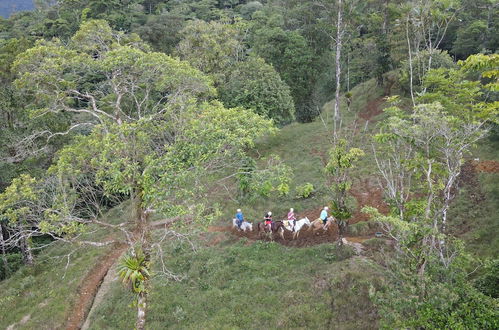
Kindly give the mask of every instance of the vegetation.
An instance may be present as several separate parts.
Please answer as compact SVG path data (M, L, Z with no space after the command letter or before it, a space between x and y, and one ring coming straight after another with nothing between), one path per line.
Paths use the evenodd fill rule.
M4 328L54 328L82 326L89 308L82 300L87 282L95 292L112 263L125 286L107 279L87 324L97 328L246 328L303 327L326 328L498 328L497 273L498 138L499 116L499 6L492 0L345 0L289 1L37 0L35 10L0 18L0 156L0 276L3 296L0 302ZM314 217L324 205L330 205L336 221L329 232L311 232L294 241L267 242L257 235L226 231L236 209L242 209L246 220L257 221L269 210L277 221L292 207L299 216ZM330 236L340 244L315 244Z

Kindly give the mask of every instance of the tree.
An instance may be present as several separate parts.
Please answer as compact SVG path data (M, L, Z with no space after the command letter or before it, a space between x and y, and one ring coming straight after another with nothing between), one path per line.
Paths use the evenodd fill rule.
M312 120L319 114L315 106L309 104L313 101L313 94L317 73L317 66L314 60L314 55L305 38L296 31L285 31L281 26L283 18L276 14L267 14L263 12L259 12L254 15L254 21L251 22L249 42L251 46L251 50L264 59L267 63L272 64L283 80L289 86L296 108L296 116L299 121L304 122L308 122Z
M250 109L263 116L274 119L279 124L288 123L293 120L295 111L289 88L282 80L273 67L265 63L262 59L246 55L247 47L242 43L240 30L245 26L236 24L232 25L214 21L208 23L201 21L193 21L182 31L183 37L177 48L178 52L182 58L213 78L220 92L221 99L226 105L231 107L240 106Z
M36 206L38 195L36 184L36 180L28 175L23 175L14 179L11 184L0 196L0 217L7 219L7 228L11 228L10 237L5 241L2 232L2 249L9 247L18 247L22 255L24 264L31 266L35 263L33 255L31 237L41 234L37 230L33 230L37 225L38 220L36 216Z
M429 70L434 67L433 62L434 55L438 50L445 36L450 23L454 20L457 11L459 7L459 3L454 0L440 0L436 1L430 0L415 0L407 4L406 15L405 19L407 48L408 48L409 84L410 94L414 106L415 104L413 85L414 81L413 56L417 56L421 50L425 50L428 55L425 62L421 62L421 71L420 79Z
M251 58L246 61L235 64L228 75L227 82L220 87L220 97L226 106L231 107L240 106L244 108L253 110L254 112L267 118L272 118L279 124L283 124L291 122L294 118L294 107L293 100L290 95L289 87L280 79L279 74L275 71L273 67L265 63L262 59L256 58Z
M322 23L326 32L331 40L334 44L335 52L335 91L334 115L333 126L333 133L334 139L338 139L338 132L341 127L340 98L342 73L342 55L345 39L348 35L349 25L350 21L349 18L359 3L357 0L345 1L341 0L337 0L333 2L329 1L320 1L315 4L325 9L326 15L326 19Z
M55 192L51 203L39 215L42 220L38 226L44 233L54 233L54 237L70 242L81 240L82 229L91 224L107 227L122 233L122 241L128 244L132 255L137 256L136 248L140 247L148 259L151 252L148 218L152 211L169 218L176 216L191 221L209 219L211 213L203 202L203 191L207 184L232 168L240 168L239 159L256 138L273 130L271 123L250 111L240 108L227 109L220 102L208 100L214 93L211 80L189 64L160 53L150 52L136 36L115 32L104 21L89 21L82 25L68 46L56 41L40 42L17 58L15 66L20 75L16 82L17 87L33 96L32 113L41 117L51 114L68 114L73 124L64 132L43 132L45 137L74 134L73 141L58 153L57 160L48 173L50 190ZM130 199L136 212L131 220L115 225L98 219L103 207L99 203L99 196ZM83 243L101 246L116 242L117 238L100 241L84 241ZM143 319L138 318L137 327L141 328Z
M183 60L188 61L192 66L213 77L217 85L223 84L226 75L230 70L231 66L240 61L244 60L245 54L245 47L241 42L238 29L232 25L214 21L208 23L200 20L196 20L189 23L181 32L182 38L177 47L177 52Z
M359 159L365 155L364 151L358 148L352 148L348 146L348 142L344 139L338 139L330 151L330 155L329 160L325 168L326 174L330 182L330 185L334 193L334 203L333 214L337 218L339 230L339 236L340 242L348 224L348 218L350 218L351 214L347 207L346 202L347 193L351 188L352 183L350 175L351 168L354 168Z

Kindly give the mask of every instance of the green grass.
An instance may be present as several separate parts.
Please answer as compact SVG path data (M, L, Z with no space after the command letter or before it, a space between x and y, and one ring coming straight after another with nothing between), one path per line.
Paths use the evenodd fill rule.
M77 296L77 291L80 284L89 270L94 266L99 257L105 254L111 248L100 248L85 246L76 247L58 242L47 248L37 256L35 265L31 267L23 267L10 277L0 283L0 328L3 329L17 322L16 329L51 329L62 328ZM109 222L118 222L128 213L126 205L122 205L110 211L106 216ZM91 234L91 238L96 239L105 237L110 234L107 230L100 230ZM18 324L23 319L29 316L24 324ZM71 253L69 265L66 256Z
M194 253L188 246L170 246L168 266L173 272L188 276L185 280L178 282L167 281L164 277L156 277L152 280L147 319L147 328L152 329L179 328L184 329L266 329L279 327L286 328L328 328L331 324L346 329L375 328L374 319L364 316L374 312L367 296L368 284L373 278L373 265L360 258L351 258L352 252L348 247L339 248L333 245L321 245L303 249L286 248L280 244L260 241L249 245L244 239L234 244L205 247ZM354 273L359 274L355 277L349 276ZM362 310L356 311L362 305Z
M136 297L129 288L125 287L119 279L111 283L109 290L90 318L90 329L133 329L136 321Z

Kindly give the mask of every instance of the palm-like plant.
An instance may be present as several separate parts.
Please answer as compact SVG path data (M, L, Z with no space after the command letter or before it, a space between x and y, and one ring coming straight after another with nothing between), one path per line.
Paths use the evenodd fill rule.
M146 279L150 277L150 274L148 270L148 263L143 253L138 252L135 256L128 254L126 255L120 260L120 264L118 266L118 274L122 279L124 284L131 283L133 291L137 293L145 292L145 288L144 284Z

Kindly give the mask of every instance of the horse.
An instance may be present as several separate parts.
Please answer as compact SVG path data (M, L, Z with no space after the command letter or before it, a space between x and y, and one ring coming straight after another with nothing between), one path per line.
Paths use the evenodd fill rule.
M240 227L238 225L238 220L234 218L233 221L233 229L236 228L237 228L245 232L246 232L246 230L252 231L253 229L252 224L246 221L243 221Z
M300 230L301 230L304 225L310 226L311 224L308 218L309 217L306 217L299 220L296 220L293 228L290 227L292 226L284 227L290 231L293 231L293 239L296 239L299 235Z
M335 222L335 218L333 216L329 216L331 217L328 217L325 225L323 223L322 219L319 218L311 222L310 226L308 230L313 229L314 232L319 229L328 230L329 226L333 223Z
M273 238L272 234L278 232L282 239L284 239L284 229L285 227L282 221L273 221L271 225L270 232L268 226L264 223L266 222L261 222L257 223L257 229L259 233L263 232L270 236L271 240Z
M244 221L243 222L240 227L242 231L246 232L247 230L249 231L253 231L253 228L252 223Z

